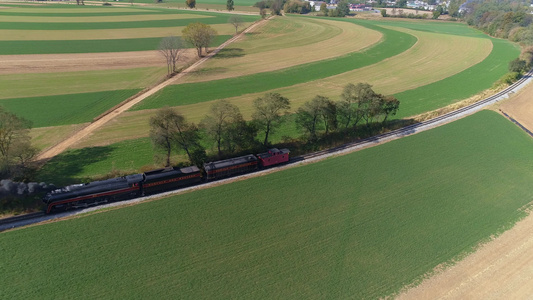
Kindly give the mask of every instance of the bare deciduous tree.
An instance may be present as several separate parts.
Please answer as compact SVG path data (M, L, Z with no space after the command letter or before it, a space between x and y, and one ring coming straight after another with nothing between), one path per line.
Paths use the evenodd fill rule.
M221 100L214 103L210 108L209 114L202 120L201 125L205 128L208 135L216 142L219 157L222 153L222 146L224 137L227 136L228 131L231 130L232 124L239 123L243 119L239 109L236 105L232 104L225 100Z
M158 110L155 116L150 119L150 136L155 146L165 151L166 157L166 166L170 166L170 156L174 148L181 149L185 151L190 161L193 162L192 153L194 149L199 147L199 141L200 139L197 127L193 124L189 124L184 117L173 109L168 107L165 107Z
M176 71L176 65L179 59L181 52L181 42L177 37L173 36L169 36L162 39L159 45L158 51L165 57L167 65L167 74L170 75Z
M241 17L237 15L233 15L229 18L228 22L234 26L235 28L235 34L239 33L238 32L238 28L242 26L243 25L243 21Z
M269 135L280 123L281 115L287 112L290 108L290 103L289 99L282 96L278 93L269 93L261 97L254 100L253 105L255 110L252 116L255 121L261 126L265 133L265 138L263 144L267 147Z
M29 135L29 130L31 127L31 122L6 111L0 107L0 171L5 171L9 175L12 167L17 164L22 164L23 168L35 155L37 151L31 145L31 139Z

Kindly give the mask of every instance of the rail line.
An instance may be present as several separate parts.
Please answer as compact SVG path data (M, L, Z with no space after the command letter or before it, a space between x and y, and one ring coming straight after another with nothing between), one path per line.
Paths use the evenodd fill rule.
M344 153L375 144L410 135L436 127L466 116L474 113L487 106L508 98L509 94L515 92L519 89L526 83L532 79L533 68L519 80L505 89L484 99L472 104L447 113L428 120L410 125L385 133L360 140L348 143L332 148L308 154L302 155L299 160L309 160L317 157L321 158Z
M323 159L332 156L355 151L359 149L363 148L410 135L437 127L458 119L472 114L487 106L495 103L507 98L509 94L515 92L532 79L533 68L519 80L505 89L491 96L472 104L434 118L425 121L410 125L385 133L367 138L357 141L348 143L332 148L291 158L288 164L291 165L302 162L310 162ZM258 171L217 181L199 184L194 186L167 192L151 196L137 198L132 200L122 201L102 206L98 206L80 211L76 210L52 215L45 215L44 212L40 212L7 218L0 219L0 232L9 229L49 220L73 215L108 206L117 206L126 203L138 202L154 198L158 198L182 192L196 189L200 186L205 187L212 186L231 181L237 178L244 178L253 176L258 173L267 172L273 169L283 169L288 165L282 165L262 171Z

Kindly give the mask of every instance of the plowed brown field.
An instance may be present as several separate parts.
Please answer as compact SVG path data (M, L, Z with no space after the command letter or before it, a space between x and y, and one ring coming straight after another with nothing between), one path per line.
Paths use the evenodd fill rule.
M418 286L400 295L397 299L532 299L533 295L533 215L529 215L514 227L497 238L487 243L474 253L447 270L423 282Z
M525 127L531 131L533 131L533 83L524 88L517 93L517 94L501 105L500 109L519 122Z
M0 74L44 73L53 72L66 72L96 70L122 69L157 66L166 66L165 58L157 51L137 51L135 52L88 53L74 54L50 54L28 55L4 55L0 56ZM194 49L185 49L180 59L180 64L184 65L188 64L195 59L196 53Z

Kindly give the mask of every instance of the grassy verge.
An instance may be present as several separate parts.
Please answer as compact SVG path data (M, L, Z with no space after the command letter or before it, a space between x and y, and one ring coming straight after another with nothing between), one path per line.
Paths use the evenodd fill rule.
M47 96L25 98L7 99L0 100L0 105L9 111L19 116L32 121L34 127L42 127L75 124L89 122L109 109L140 91L140 89L130 89L128 90L118 90L88 93Z
M486 111L436 129L352 154L248 180L108 212L1 234L0 249L9 260L0 264L0 273L5 274L3 294L7 298L49 297L120 298L178 296L197 299L260 298L377 298L386 296L415 281L438 266L471 251L479 243L508 228L525 214L521 209L533 199L531 164L533 141L519 129L494 112Z

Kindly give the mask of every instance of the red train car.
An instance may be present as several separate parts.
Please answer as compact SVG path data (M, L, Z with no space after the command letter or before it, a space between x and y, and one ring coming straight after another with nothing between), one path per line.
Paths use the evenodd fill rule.
M266 167L278 164L284 163L289 161L289 155L290 151L287 149L281 149L273 148L268 150L268 152L257 154L261 166Z

